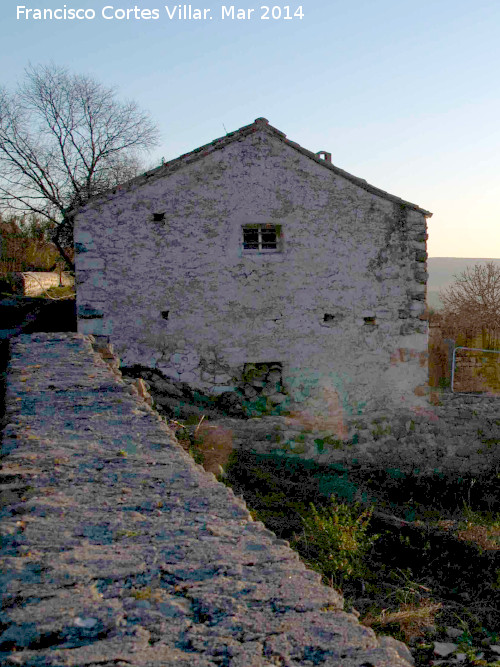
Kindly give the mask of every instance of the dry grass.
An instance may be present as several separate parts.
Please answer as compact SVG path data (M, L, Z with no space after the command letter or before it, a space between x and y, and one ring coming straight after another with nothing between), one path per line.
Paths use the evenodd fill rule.
M500 550L500 526L494 526L490 527L469 523L466 528L459 530L456 534L458 539L465 541L472 542L480 546L483 550L490 551Z
M452 520L441 520L437 525L441 528L447 531L452 531L458 539L476 544L482 549L486 551L500 551L500 525L497 523L493 525L484 525L471 521L467 521L465 527L459 527L459 522Z
M398 611L390 612L385 609L378 614L369 613L359 622L368 627L376 626L383 627L392 624L397 624L404 636L406 642L423 634L424 628L433 624L436 613L441 609L441 603L434 603L427 600L418 603L402 603Z
M204 422L199 424L194 435L194 445L204 458L202 464L206 471L219 475L226 465L233 450L233 433L231 429L225 428L219 425L214 425Z

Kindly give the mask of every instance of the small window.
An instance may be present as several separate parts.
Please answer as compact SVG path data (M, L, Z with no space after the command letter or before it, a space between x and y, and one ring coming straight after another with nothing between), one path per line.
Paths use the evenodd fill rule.
M164 310L166 311L161 311L161 315L163 319L168 320L169 316L169 310Z
M165 217L165 213L163 212L156 212L158 213L153 213L153 221L157 222L164 221Z
M376 318L372 316L373 317L364 317L364 323L367 325L376 325Z
M252 250L260 252L279 251L279 243L280 231L279 226L271 224L261 224L257 225L247 225L243 227L243 250Z
M324 315L323 321L326 322L333 322L335 319L335 315L326 313Z

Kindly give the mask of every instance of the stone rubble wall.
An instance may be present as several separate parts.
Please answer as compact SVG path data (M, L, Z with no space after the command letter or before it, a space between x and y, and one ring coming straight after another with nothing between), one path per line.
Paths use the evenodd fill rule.
M146 384L140 379L132 385L121 378L118 362L109 349L100 356L92 350L90 339L78 333L20 335L11 341L6 394L6 423L3 434L1 482L1 564L0 665L47 666L65 665L213 667L272 667L278 664L296 667L321 663L325 667L407 667L413 663L407 646L389 637L377 637L373 631L360 625L355 614L342 611L344 601L334 590L321 584L319 575L307 569L292 550L259 522L253 522L244 502L195 463L181 447L164 421L150 406Z
M20 272L14 274L16 285L16 292L25 296L39 296L46 290L52 287L65 286L69 286L74 285L74 278L70 275L63 272L60 276L59 272Z
M478 396L463 394L442 395L442 405L436 406L429 405L428 409L419 411L406 410L345 420L339 418L337 428L325 430L296 417L270 417L250 420L228 419L221 420L221 424L233 431L233 441L236 448L250 448L261 453L277 451L326 464L365 464L394 469L417 474L450 473L459 475L464 473L479 474L500 472L500 397Z
M369 464L424 474L439 472L479 474L500 471L500 395L457 393L434 390L426 396L426 408L402 408L398 410L387 409L360 415L349 415L339 402L331 402L329 414L319 416L305 411L297 411L288 415L263 416L247 419L241 418L244 414L240 404L231 402L235 394L221 394L213 404L189 406L190 394L183 385L152 371L142 370L146 380L144 386L150 393L155 406L171 415L190 416L205 415L232 435L234 449L251 449L260 453L278 452L327 464ZM120 359L113 357L115 365L120 367Z

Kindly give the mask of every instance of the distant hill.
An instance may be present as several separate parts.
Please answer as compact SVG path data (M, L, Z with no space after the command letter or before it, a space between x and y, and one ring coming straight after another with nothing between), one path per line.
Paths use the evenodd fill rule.
M427 259L428 274L429 272L427 299L429 307L436 308L442 307L438 292L454 283L454 275L463 273L468 266L472 267L477 264L484 264L490 261L500 267L500 259L490 258L464 258L442 257L431 257Z

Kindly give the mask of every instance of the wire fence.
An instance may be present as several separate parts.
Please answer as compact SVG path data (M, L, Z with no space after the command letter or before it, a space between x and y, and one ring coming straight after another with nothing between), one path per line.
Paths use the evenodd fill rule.
M459 346L454 348L453 353L451 380L451 389L452 393L465 392L500 394L500 350L496 350L480 348L472 348Z

